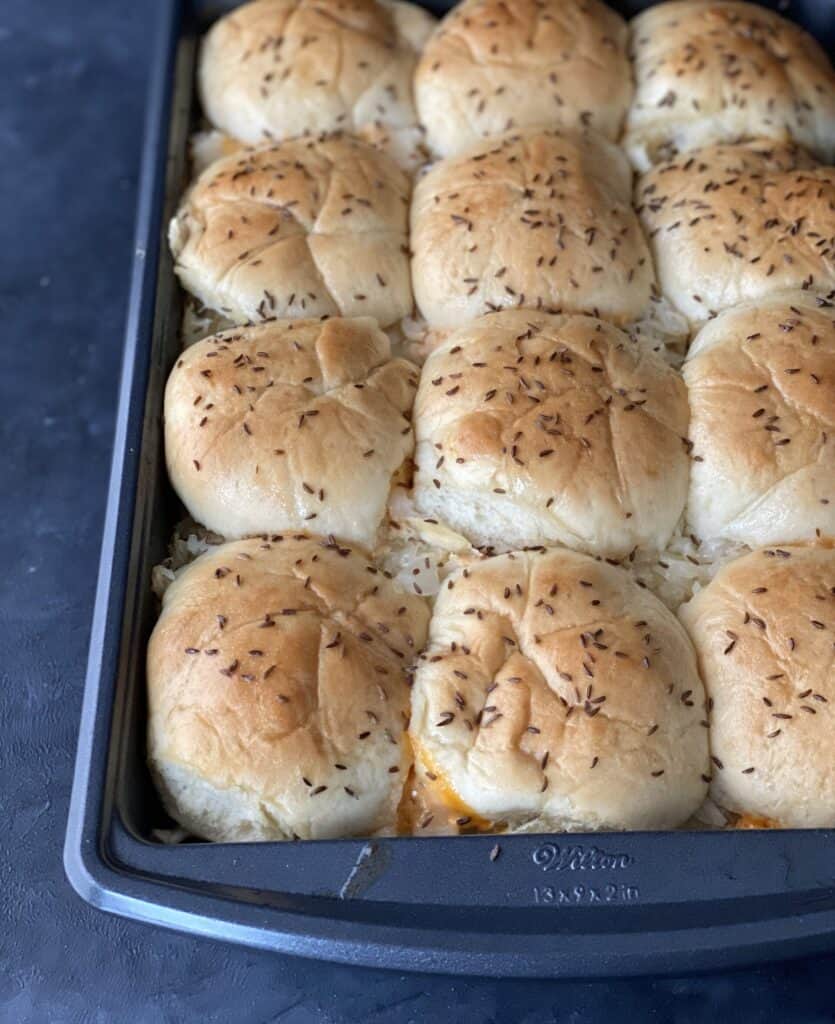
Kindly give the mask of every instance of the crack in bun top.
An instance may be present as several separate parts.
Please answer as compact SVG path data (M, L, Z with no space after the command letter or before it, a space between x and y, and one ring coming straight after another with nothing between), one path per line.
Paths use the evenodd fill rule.
M408 241L409 178L384 154L354 137L337 134L244 150L211 163L185 195L168 233L179 282L208 308L237 323L258 322L280 317L374 316L384 328L412 312Z
M186 349L170 374L165 397L165 447L170 480L192 516L203 525L227 538L280 530L310 529L373 548L395 475L412 454L411 410L418 379L418 369L404 359L391 359L389 340L372 319L333 319L281 321L230 330L204 340Z
M680 377L662 358L615 327L591 317L546 315L524 309L488 315L451 334L424 363L415 406L416 458L415 499L420 511L449 524L479 546L499 550L538 544L562 544L610 557L624 557L637 546L660 551L670 538L685 504L688 475L686 390Z
M708 746L704 692L689 639L673 614L622 570L569 550L543 549L494 557L455 575L443 587L436 602L427 649L419 663L412 694L411 734L419 780L427 772L476 816L538 831L674 828L689 818L702 803L707 790Z

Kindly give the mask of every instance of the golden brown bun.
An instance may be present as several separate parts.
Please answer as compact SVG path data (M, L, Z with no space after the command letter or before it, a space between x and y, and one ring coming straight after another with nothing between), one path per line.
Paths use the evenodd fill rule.
M203 107L210 121L232 137L251 144L337 130L352 131L386 150L405 167L421 161L421 136L412 96L412 79L419 50L436 24L430 13L410 3L369 0L253 0L218 20L206 36L201 51L198 80Z
M710 735L714 763L711 795L719 805L735 812L765 817L785 827L835 827L835 645L835 552L828 546L763 549L730 563L679 612L695 644L706 689L713 704Z
M411 409L417 384L417 368L402 359L390 360L390 341L372 319L282 321L228 331L197 343L184 352L169 377L165 399L165 436L167 464L172 484L194 519L228 539L279 530L313 530L372 547L387 504L392 478L412 452Z
M206 169L184 198L168 233L180 283L207 307L241 323L280 317L306 317L326 315L374 316L384 328L412 311L407 239L410 180L386 155L352 136L336 135L265 146L220 159Z
M413 288L418 307L432 329L454 329L493 309L521 306L552 312L586 312L622 324L639 317L648 307L654 278L651 256L630 201L631 171L621 150L597 135L542 129L503 136L436 164L416 185L411 212Z
M148 654L149 760L168 812L194 835L220 841L339 837L393 829L403 782L412 759L404 737L409 701L406 668L424 641L429 611L422 599L404 593L371 564L364 554L315 537L275 536L234 542L212 550L183 570L165 592L162 613L151 637Z
M631 45L637 87L628 117L624 144L638 170L646 170L652 163L698 148L719 143L736 143L759 137L798 142L827 162L835 159L835 76L825 52L807 32L758 4L690 0L657 4L638 15L631 24Z
M732 307L708 323L695 338L683 368L691 409L689 437L693 444L688 515L690 527L702 540L722 538L751 546L814 539L816 532L835 537L835 307L807 292L790 292Z
M653 169L637 182L637 208L652 243L661 288L668 299L694 324L702 323L715 313L746 300L760 298L782 289L801 288L828 293L835 285L835 252L832 241L832 218L835 201L835 169L816 166L804 152L792 146L759 142L748 146L716 146L690 153Z
M671 828L683 823L705 799L708 752L704 696L691 643L673 615L624 571L566 549L518 552L490 559L454 577L439 594L431 623L429 644L415 675L410 729L418 774L431 772L476 816L534 830Z
M599 0L465 0L451 10L428 41L415 75L415 99L431 150L446 158L485 137L538 124L589 127L617 142L632 90L632 78L626 52L627 28L622 18Z
M686 392L680 376L660 357L613 326L586 316L550 316L523 309L488 315L455 332L429 356L423 368L415 408L416 458L415 500L420 511L452 526L478 545L500 550L557 543L607 556L624 556L636 545L660 551L668 541L680 517L687 494L688 460L685 446L688 418Z

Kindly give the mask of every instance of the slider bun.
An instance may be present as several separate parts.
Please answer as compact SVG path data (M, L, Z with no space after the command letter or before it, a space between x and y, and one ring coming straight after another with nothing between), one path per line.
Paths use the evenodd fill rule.
M666 545L682 513L687 492L688 459L684 444L688 420L686 393L680 377L662 358L615 327L590 317L548 315L524 309L489 315L451 334L424 364L415 405L416 459L415 500L420 511L452 526L476 544L500 550L542 544L561 544L608 556L624 556L636 545L658 550Z
M829 545L759 550L733 562L719 571L712 582L679 611L695 644L706 689L713 704L710 735L714 762L711 795L719 805L738 813L763 817L786 828L835 827L835 771L833 767L833 737L835 733L835 673L833 669L833 644L835 625L835 553Z
M654 280L652 262L643 233L631 205L631 172L621 149L597 136L543 129L503 136L436 164L416 185L411 213L413 287L419 309L432 329L454 329L493 309L521 306L552 312L587 312L621 324L640 317L648 305Z
M170 480L192 517L227 539L264 532L311 529L372 547L385 510L393 477L412 452L411 408L417 383L417 369L403 359L391 360L389 339L371 319L281 321L230 330L197 343L184 352L170 375L165 394L165 444Z
M299 139L230 155L210 165L186 194L168 232L179 282L205 306L236 322L260 321L275 317L374 316L384 328L412 311L407 239L410 181L385 154L355 138L343 134L313 139Z
M496 0L465 0L451 10L428 41L415 75L415 99L431 150L446 157L489 136L537 124L590 127L615 142L618 138L631 95L632 79L626 52L627 28L623 19L599 0L515 0L512 4Z
M731 308L704 326L693 342L683 369L691 410L689 437L694 445L687 516L691 528L703 541L720 538L753 546L815 538L816 531L835 537L835 311L827 301L803 291L784 293Z
M718 143L735 143L758 137L798 142L827 162L835 160L835 76L825 52L807 32L757 3L688 1L661 3L642 12L631 22L632 48L636 82L635 97L628 116L624 145L639 171L684 152Z
M691 153L658 166L638 180L637 208L651 241L663 294L694 324L701 324L717 312L744 301L761 298L783 289L805 288L828 293L835 285L835 251L832 240L832 211L835 200L835 168L816 167L807 155L795 147L760 142L745 146L717 146Z
M165 592L161 614L148 649L149 762L168 812L191 833L210 840L231 841L341 837L394 829L403 782L412 758L404 734L410 700L405 667L424 641L429 611L422 599L403 593L359 552L304 535L243 540L216 547L183 570Z
M211 123L234 138L250 144L338 130L352 131L380 144L407 167L420 160L420 134L412 96L412 79L419 49L434 27L434 17L412 3L355 0L257 0L240 6L216 22L206 36L200 54L198 81L204 111Z
M704 694L691 644L675 617L648 591L640 588L626 572L569 550L546 549L493 557L452 578L440 592L431 623L429 644L415 675L410 729L419 780L428 770L470 815L531 830L604 830L672 828L683 823L705 798L708 755Z

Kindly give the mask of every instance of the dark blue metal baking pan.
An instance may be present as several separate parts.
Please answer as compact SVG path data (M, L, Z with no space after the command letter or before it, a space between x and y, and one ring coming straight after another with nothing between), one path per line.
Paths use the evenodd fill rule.
M835 831L714 832L382 839L260 844L160 844L151 831L167 823L145 767L144 649L157 611L150 589L150 568L162 558L179 510L166 481L160 424L164 381L176 355L180 303L163 231L184 184L186 138L193 115L193 75L196 38L222 6L163 0L147 121L132 285L111 479L76 767L64 856L67 875L80 896L104 910L156 924L261 948L338 961L411 970L507 976L601 976L695 970L807 954L835 946ZM832 52L835 42L835 0L769 4L808 26ZM628 15L648 5L629 1L620 7Z

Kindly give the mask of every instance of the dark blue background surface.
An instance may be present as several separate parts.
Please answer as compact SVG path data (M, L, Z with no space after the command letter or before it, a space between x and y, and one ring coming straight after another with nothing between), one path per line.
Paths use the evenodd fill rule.
M63 877L61 855L108 467L128 276L147 64L156 3L150 0L0 0L0 312L3 324L0 375L0 441L3 509L0 538L0 1024L132 1021L270 1022L454 1022L635 1021L680 1022L771 1021L812 1023L835 1020L835 957L712 977L596 983L497 982L423 977L339 968L229 948L106 917L86 906L72 893Z

